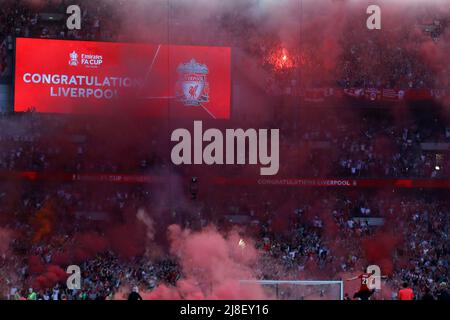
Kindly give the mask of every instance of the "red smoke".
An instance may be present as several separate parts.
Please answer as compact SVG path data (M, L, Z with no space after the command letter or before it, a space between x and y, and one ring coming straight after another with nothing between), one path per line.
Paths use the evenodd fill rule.
M53 209L53 205L50 203L46 203L36 214L31 220L31 224L34 226L35 232L32 239L33 243L36 243L40 241L44 238L51 235L55 222L55 214Z
M383 232L377 232L376 234L366 239L362 240L362 247L366 258L369 263L376 264L380 266L381 271L383 275L390 275L393 271L393 256L394 251L401 243L401 238L397 235L389 233Z
M144 231L134 224L128 224L116 226L107 231L107 236L109 240L110 248L121 257L127 259L143 254L145 251L145 241L142 241L145 237Z
M33 276L37 275L34 279L33 286L37 288L51 288L59 282L65 281L68 276L64 270L60 267L56 265L48 265L47 267L39 256L31 255L33 256L28 257L28 269L29 273Z
M94 232L88 232L75 235L73 241L65 246L63 250L52 255L52 263L59 265L66 265L80 263L94 257L98 254L111 250L117 254L120 258L128 259L145 253L146 244L143 240L146 236L150 241L154 236L153 223L150 217L143 210L139 210L138 220L129 222L125 224L119 224L105 227L105 234L101 234Z
M221 234L213 227L208 227L200 231L183 230L177 225L171 225L167 231L171 246L169 251L179 259L184 279L178 281L176 287L162 284L151 292L144 292L142 295L144 299L244 299L269 299L260 285L242 285L239 280L247 280L256 278L252 270L252 266L256 261L258 254L251 241L247 239L242 239L235 230L225 236Z
M10 240L11 240L12 232L9 230L2 228L0 228L0 256L6 254L9 248Z
M28 257L28 269L31 275L32 274L36 274L43 273L45 270L45 266L42 260L39 256L33 255Z
M42 274L37 277L36 278L34 282L34 287L39 288L51 288L55 286L58 282L62 282L66 281L67 277L69 276L63 269L58 266L54 265L51 265L47 267L46 272Z
M90 258L101 252L105 251L108 247L108 241L102 236L95 233L84 233L86 234L76 235L74 243L75 247L73 248L74 254L74 259L76 262L80 262Z

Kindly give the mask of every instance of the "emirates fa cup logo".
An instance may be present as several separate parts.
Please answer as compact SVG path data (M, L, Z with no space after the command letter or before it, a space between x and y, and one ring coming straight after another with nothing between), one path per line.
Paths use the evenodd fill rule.
M207 80L208 68L206 65L197 63L193 58L190 62L179 65L177 69L179 76L179 80L177 84L177 98L187 106L200 106L204 103L209 101L209 84Z
M70 56L69 65L72 66L77 66L78 64L78 55L74 50L71 54L70 52Z

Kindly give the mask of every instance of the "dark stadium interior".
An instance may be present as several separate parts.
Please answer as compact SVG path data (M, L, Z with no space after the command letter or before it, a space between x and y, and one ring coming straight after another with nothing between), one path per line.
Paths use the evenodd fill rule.
M369 1L243 0L236 1L200 0L120 0L76 1L82 10L82 30L68 30L66 23L69 0L0 0L0 265L0 299L77 300L126 299L133 290L146 299L342 299L332 285L305 292L288 286L274 292L266 288L240 285L239 280L304 280L343 281L345 295L352 297L360 284L348 281L370 265L378 265L384 277L381 288L370 299L399 299L398 291L406 281L413 290L416 299L429 298L446 300L450 298L449 252L450 204L450 8L448 0L381 3L383 15L382 30L368 30L365 26ZM45 106L29 105L26 111L15 112L18 91L17 80L16 39L69 40L231 48L230 117L218 119L206 108L185 109L171 99L152 101L124 98L102 114L46 113ZM280 129L280 168L275 176L260 176L260 165L173 165L171 133L178 128L193 129L193 121L200 118L205 128ZM69 289L66 285L68 265L81 266L82 289ZM140 108L151 106L164 111L158 116L143 116ZM31 59L40 59L31 52L24 52Z

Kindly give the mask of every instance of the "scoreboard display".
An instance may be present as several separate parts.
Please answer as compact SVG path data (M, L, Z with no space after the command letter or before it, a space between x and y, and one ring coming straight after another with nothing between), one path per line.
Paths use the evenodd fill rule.
M16 44L15 89L14 111L19 112L33 108L36 112L47 113L82 114L105 114L119 112L127 112L141 116L162 117L168 116L181 117L202 117L220 119L230 118L231 83L230 72L231 49L227 47L214 47L115 43L103 42L58 40L18 38Z

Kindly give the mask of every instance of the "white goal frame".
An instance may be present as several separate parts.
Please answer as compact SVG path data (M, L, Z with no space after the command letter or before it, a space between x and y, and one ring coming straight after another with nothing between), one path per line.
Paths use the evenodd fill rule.
M286 284L299 285L303 285L307 286L314 285L322 285L335 284L339 285L339 293L340 295L339 300L343 300L344 298L344 285L343 281L335 280L326 281L312 280L241 280L240 283L246 284L250 284L273 285Z

